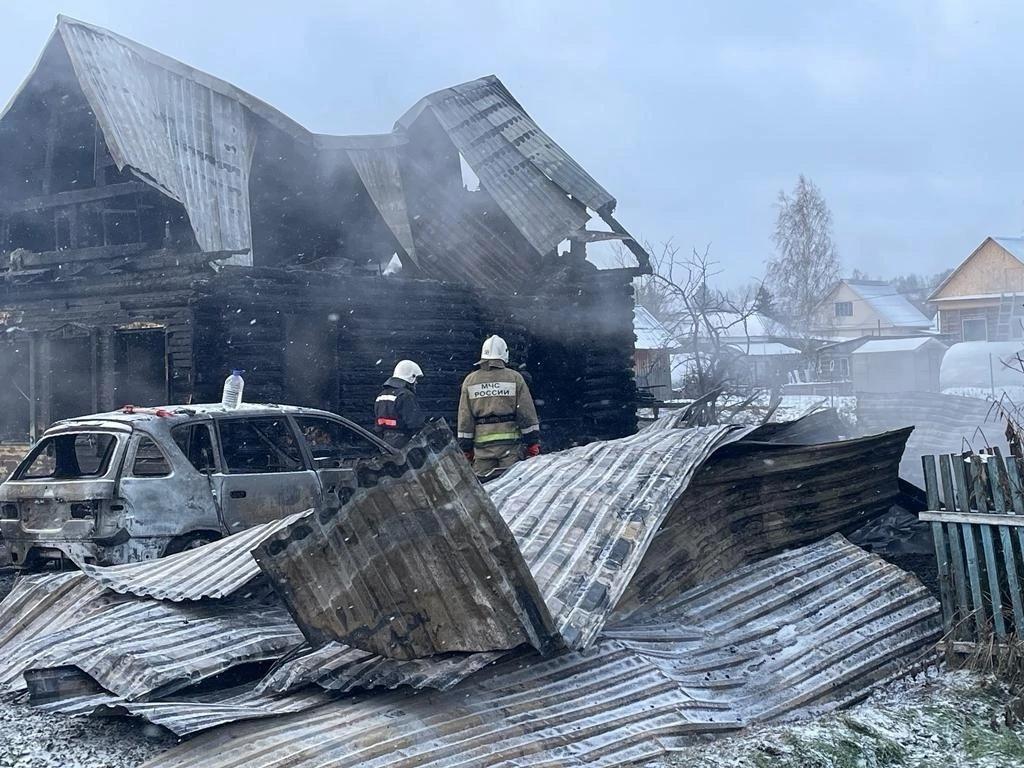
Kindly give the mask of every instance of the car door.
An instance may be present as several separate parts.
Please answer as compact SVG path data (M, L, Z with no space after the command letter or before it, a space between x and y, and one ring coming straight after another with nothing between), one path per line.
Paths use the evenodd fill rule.
M136 431L130 443L120 481L120 494L124 501L126 527L133 538L155 537L169 539L194 529L215 530L220 528L217 509L208 479L170 446L161 446L156 437Z
M389 453L389 449L353 425L346 424L343 420L311 415L294 417L300 433L320 480L323 504L328 508L337 508L341 502L339 494L344 487L355 488L355 467L358 461Z
M298 435L289 419L283 413L259 416L225 417L216 420L223 471L214 476L225 526L230 533L318 506L320 502L320 485L317 475L306 463Z

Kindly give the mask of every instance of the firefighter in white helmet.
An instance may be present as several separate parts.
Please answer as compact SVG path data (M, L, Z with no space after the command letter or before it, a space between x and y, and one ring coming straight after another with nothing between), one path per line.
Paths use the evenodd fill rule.
M395 447L401 447L417 432L424 426L425 416L418 406L415 391L417 381L424 375L419 365L409 359L398 362L391 377L384 384L382 390L376 399L374 407L375 417L375 429L384 440Z
M519 460L521 447L525 448L525 455L530 457L540 455L539 423L535 405L527 383L519 372L508 367L508 346L500 336L491 336L484 342L478 367L466 377L462 385L457 428L459 442L477 475L486 475L494 470L510 467Z

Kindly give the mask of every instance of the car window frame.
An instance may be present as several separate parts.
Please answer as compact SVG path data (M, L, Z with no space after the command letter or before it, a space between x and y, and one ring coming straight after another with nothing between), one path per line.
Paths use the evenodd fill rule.
M118 455L124 448L124 443L130 439L130 434L106 429L83 428L81 429L56 431L49 434L44 433L30 448L28 452L11 474L9 480L11 482L39 483L92 482L108 479L117 474L123 461ZM44 441L70 435L76 436L82 434L102 434L110 436L115 440L109 455L106 466L102 472L73 478L37 477L24 477L25 473L36 456L36 452Z
M219 416L213 420L216 439L215 451L220 465L220 473L228 477L232 477L252 475L264 475L285 474L315 470L311 463L310 456L305 448L305 441L289 414L283 413L266 413L250 414L235 414ZM299 468L282 472L232 472L229 464L224 453L224 442L221 436L221 426L228 422L244 420L279 419L283 419L295 440L303 466Z
M318 467L297 420L316 418L332 422L355 433L377 448L380 455L387 456L392 455L396 452L394 448L353 422L341 416L319 412L288 413L289 418L293 423L293 429L299 436L301 449L310 467L316 472L331 467Z
M218 428L214 420L209 418L191 420L172 426L168 431L168 438L176 451L182 456L186 465L196 472L202 475L228 474L221 454ZM194 429L201 426L206 429L211 441L212 455L214 467L209 471L201 470L193 464L186 452L181 449L174 437L174 430L185 428Z
M122 476L136 480L162 480L173 478L176 474L175 464L170 457L158 437L145 431L138 430L133 433L124 462L125 471ZM152 442L160 453L169 471L165 474L157 475L140 475L135 473L135 466L138 456L138 451L144 439Z

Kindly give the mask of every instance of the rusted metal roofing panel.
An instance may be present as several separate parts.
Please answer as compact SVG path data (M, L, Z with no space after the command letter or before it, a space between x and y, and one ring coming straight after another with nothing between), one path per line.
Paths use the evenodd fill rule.
M190 604L121 597L75 624L47 637L47 647L31 663L33 669L73 666L81 669L108 691L127 700L163 695L184 688L243 663L276 659L303 638L283 608L254 605Z
M151 597L170 601L197 600L203 598L223 598L233 594L250 584L261 572L250 552L258 543L295 521L310 513L302 512L240 532L203 546L155 560L112 566L100 566L84 563L79 564L80 569L95 582L117 593Z
M733 730L751 723L770 721L807 708L825 709L864 693L872 683L887 678L940 634L939 605L913 577L837 537L748 567L681 595L658 610L608 628L606 637L588 651L564 652L554 658L517 658L501 663L447 692L384 694L326 705L311 712L216 729L147 762L148 768L232 768L381 767L399 762L406 768L453 765L610 766L659 756L689 736Z
M628 438L596 443L523 462L487 487L493 501L515 536L567 647L584 648L591 644L625 590L662 523L699 468L715 450L746 432L727 426L681 430L644 431Z
M315 650L307 646L299 653L283 659L257 686L257 692L286 693L314 682L322 688L342 693L358 689L387 688L391 689L401 686L447 690L471 675L507 656L507 651L441 654L421 659L403 660L391 659L336 643L330 643Z
M69 55L80 84L100 124L111 153L119 168L129 167L141 178L184 205L199 245L205 252L251 250L249 198L249 175L255 139L245 108L237 97L237 89L212 88L200 82L195 72L179 64L169 69L165 57L156 58L140 46L99 28L61 17L57 31Z
M333 640L392 658L408 659L455 651L484 651L510 649L526 642L545 651L551 646L552 621L515 541L442 421L424 428L397 456L370 460L355 472L357 487L338 491L344 502L340 510L325 510L285 527L255 546L254 555L308 638L316 647Z

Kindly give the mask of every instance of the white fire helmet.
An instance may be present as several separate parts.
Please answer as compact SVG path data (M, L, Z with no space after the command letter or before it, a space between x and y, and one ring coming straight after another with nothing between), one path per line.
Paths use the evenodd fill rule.
M496 335L492 335L486 339L483 345L481 353L481 360L501 360L507 363L509 359L508 347L504 339Z
M419 365L412 361L408 360L403 360L398 362L394 370L393 377L403 380L410 384L416 384L417 380L424 375L422 370Z

